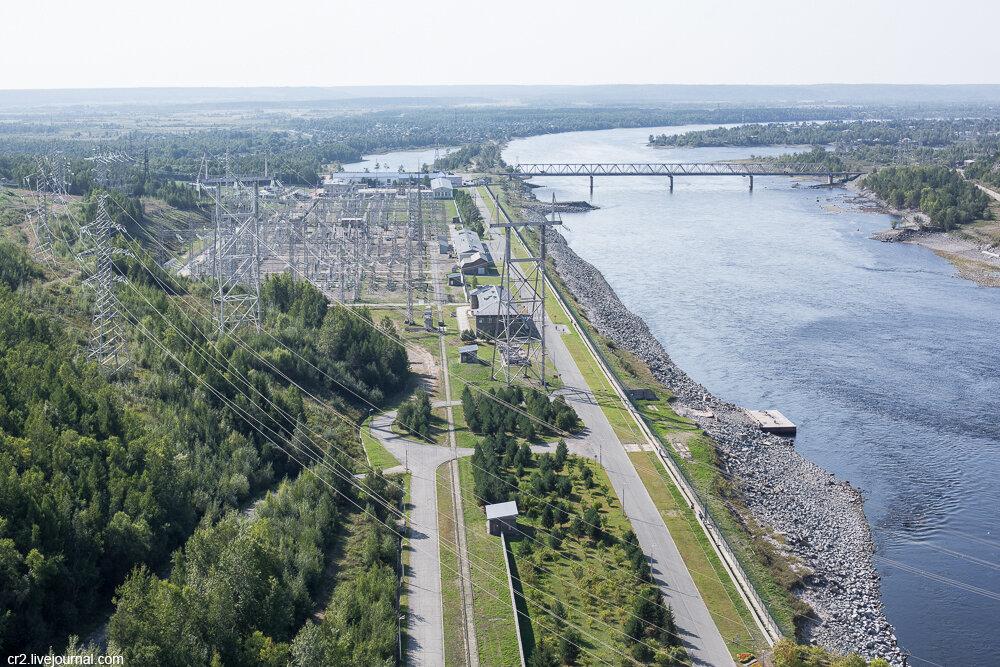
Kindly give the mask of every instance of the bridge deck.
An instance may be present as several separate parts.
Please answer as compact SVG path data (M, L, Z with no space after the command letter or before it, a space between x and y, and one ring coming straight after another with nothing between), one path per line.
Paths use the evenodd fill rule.
M528 163L516 165L511 173L526 176L794 176L859 176L862 172L855 171L835 171L820 163L718 162L703 163Z

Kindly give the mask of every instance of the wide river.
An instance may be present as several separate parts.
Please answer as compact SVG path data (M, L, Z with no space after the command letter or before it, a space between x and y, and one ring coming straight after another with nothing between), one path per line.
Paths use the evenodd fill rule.
M749 408L779 409L799 426L795 446L802 454L865 491L867 516L874 530L884 606L902 646L914 654L909 664L1000 665L1000 462L1000 291L957 278L953 267L924 247L870 241L871 232L889 228L889 216L863 213L848 203L845 190L813 189L810 182L781 178L757 178L752 194L743 178L677 178L671 194L664 178L598 178L593 199L599 210L564 216L564 232L574 250L601 270L626 305L644 319L678 365L719 397ZM649 133L686 131L693 128L652 128L556 134L512 141L503 155L508 162L711 161L785 152L772 149L656 149L645 146ZM537 178L539 199L588 200L587 178Z

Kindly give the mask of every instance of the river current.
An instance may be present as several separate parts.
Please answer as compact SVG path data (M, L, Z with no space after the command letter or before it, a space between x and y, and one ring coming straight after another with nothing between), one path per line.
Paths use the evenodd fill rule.
M743 177L679 177L671 194L665 178L625 177L597 179L592 200L587 178L537 178L539 200L591 200L599 210L564 215L564 233L574 251L600 269L627 307L643 317L677 365L719 397L749 408L780 410L799 426L794 446L808 458L865 491L867 516L873 528L885 610L902 646L914 655L909 664L1000 665L1000 482L1000 291L957 278L952 266L924 247L874 242L869 235L890 227L890 216L860 212L843 189L812 188L817 182L785 178L757 178L751 193ZM684 127L566 133L513 140L503 154L507 162L701 162L789 152L785 149L657 149L645 146L648 135L699 129Z

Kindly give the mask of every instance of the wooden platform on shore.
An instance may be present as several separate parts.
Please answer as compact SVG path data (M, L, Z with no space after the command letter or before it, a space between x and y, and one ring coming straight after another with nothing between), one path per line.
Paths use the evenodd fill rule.
M746 410L747 414L755 421L760 429L768 433L772 433L782 435L795 435L796 431L796 425L789 420L777 410Z

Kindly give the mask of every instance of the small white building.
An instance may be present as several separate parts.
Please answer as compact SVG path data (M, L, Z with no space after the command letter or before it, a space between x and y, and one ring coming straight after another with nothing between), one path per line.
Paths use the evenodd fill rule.
M487 530L490 535L499 536L501 532L510 533L517 531L517 523L518 509L515 501L500 503L485 506L485 510L487 519Z
M453 199L454 195L453 186L450 180L446 178L436 178L431 181L431 186L432 198L436 200Z

